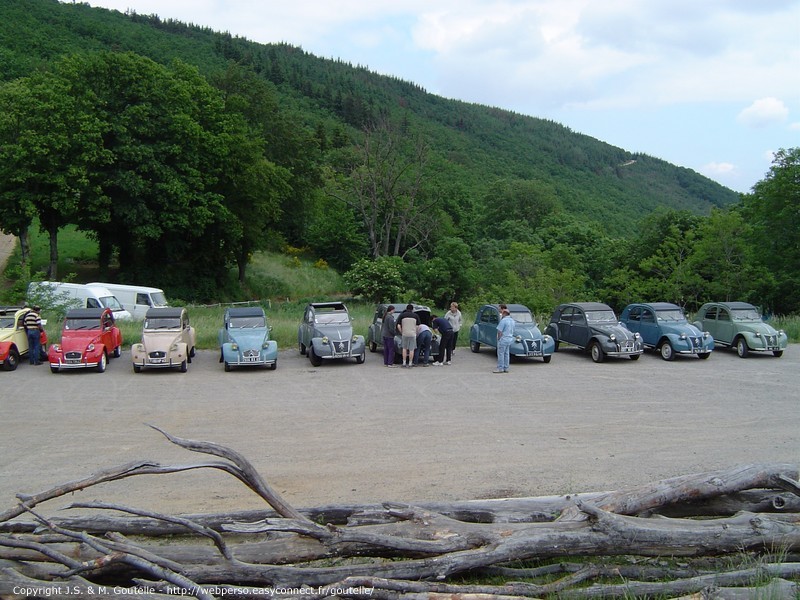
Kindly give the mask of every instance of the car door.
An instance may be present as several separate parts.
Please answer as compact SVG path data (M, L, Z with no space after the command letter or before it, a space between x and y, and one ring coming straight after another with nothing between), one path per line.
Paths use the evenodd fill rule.
M660 333L655 314L651 309L643 307L641 313L641 317L639 323L639 332L646 345L653 347L657 344L660 336Z
M492 307L485 307L482 312L479 327L479 339L480 343L496 347L497 343L497 326L499 322L499 314L496 308Z
M715 340L721 340L718 336L717 318L718 306L711 306L706 309L705 314L701 315L700 321L704 330L709 332Z
M580 307L575 307L573 317L570 326L570 336L573 344L577 345L583 348L587 347L591 334L586 317L585 313Z
M560 342L575 343L572 338L571 328L571 324L574 317L574 307L565 307L561 312L556 323L558 334L558 339Z
M640 332L641 334L641 325L642 307L636 306L629 309L628 313L628 317L625 322L626 327L633 333Z
M314 313L313 308L309 306L306 309L303 320L300 327L300 336L302 344L307 347L311 344L312 335L314 323Z
M727 308L722 307L718 307L716 322L716 330L712 334L715 340L717 340L729 345L732 344L734 333L734 326L730 312Z

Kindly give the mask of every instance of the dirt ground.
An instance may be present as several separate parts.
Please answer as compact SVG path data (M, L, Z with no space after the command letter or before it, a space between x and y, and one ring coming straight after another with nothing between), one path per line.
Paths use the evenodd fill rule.
M492 374L496 358L489 349L478 354L460 348L451 366L408 369L385 369L379 354L368 354L366 363L328 362L315 369L296 349L281 350L277 370L236 370L225 374L216 351L200 351L186 374L156 370L133 374L128 339L122 357L111 360L105 374L78 371L52 374L47 367L21 364L15 372L0 372L0 510L15 504L15 493L36 493L101 469L142 459L180 465L214 458L176 448L144 423L152 423L178 436L221 443L240 451L288 501L299 508L340 503L442 501L571 493L623 488L674 476L753 463L800 461L800 413L797 409L797 390L800 383L800 346L792 344L781 359L757 354L742 360L732 351L716 350L708 361L685 356L668 363L650 352L635 362L625 359L596 364L579 350L561 350L548 365L538 361L513 362L511 374ZM264 507L263 503L241 484L218 472L195 471L178 475L150 476L106 484L47 504L49 513L72 501L100 499L169 512L213 512Z

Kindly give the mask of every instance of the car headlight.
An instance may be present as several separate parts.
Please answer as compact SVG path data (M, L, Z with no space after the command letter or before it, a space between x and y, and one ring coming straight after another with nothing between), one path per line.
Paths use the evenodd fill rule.
M52 344L51 346L54 351L58 353L62 352L61 351L61 348L59 344Z
M90 343L87 347L85 351L90 352L94 351L95 347L94 343Z
M238 351L239 348L237 343L232 343L231 348L234 351Z
M779 329L777 333L779 337L785 335L785 332L782 328L780 331Z
M634 335L634 339L637 340L641 337L639 333L637 331Z
M353 335L351 339L352 342L354 343L358 341L358 337L357 335Z
M521 343L522 341L522 337L518 335L516 336L515 337L515 342L517 343Z
M270 342L266 341L262 344L262 349L267 349L269 347L269 343Z
M686 340L687 337L685 333L681 333L679 337L680 340Z
M760 338L761 337L761 333L759 332L755 332L755 336L756 338Z
M616 340L616 336L615 334L611 334L609 337L609 338L611 342L615 342Z
M177 352L178 350L178 344L176 343L172 345L170 349L171 352Z
M710 336L709 332L705 331L703 333L703 337L706 338L710 337Z
M329 342L329 340L327 336L323 336L321 340L323 344L328 344Z

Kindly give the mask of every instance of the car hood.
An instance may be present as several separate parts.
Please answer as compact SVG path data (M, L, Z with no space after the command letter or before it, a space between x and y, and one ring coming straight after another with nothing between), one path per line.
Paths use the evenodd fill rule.
M536 325L530 324L523 324L515 323L514 332L514 336L519 336L524 339L537 339L542 337L542 333Z
M613 324L598 324L590 323L589 326L592 332L602 334L608 336L614 335L617 340L625 340L634 339L634 334L627 328L617 323Z
M693 337L702 336L703 332L693 325L688 323L661 323L660 328L662 333L667 334L681 335L682 334Z
M65 351L70 349L81 350L85 349L90 343L97 343L101 341L101 330L97 329L95 330L81 330L63 331L60 344L61 348Z
M352 338L353 334L353 329L351 325L347 324L348 325L317 325L314 329L314 337L322 337L326 336L330 339L335 340L348 340Z
M766 323L755 321L747 321L743 322L734 322L737 330L741 332L746 332L759 333L763 335L777 335L778 333L773 327Z
M262 327L256 329L250 328L248 329L231 329L227 330L227 337L229 342L236 343L242 348L260 348L268 338L268 331Z
M157 351L168 351L173 344L181 341L181 331L171 330L162 331L144 332L142 339L142 343L148 352Z

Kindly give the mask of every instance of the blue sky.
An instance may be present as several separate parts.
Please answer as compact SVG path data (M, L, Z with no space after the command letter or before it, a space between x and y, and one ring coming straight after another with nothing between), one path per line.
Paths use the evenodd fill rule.
M737 191L746 192L769 171L774 150L800 146L800 0L490 0L294 0L88 0L90 5L181 20L264 43L285 42L322 57L339 59L415 83L440 96L509 109L522 114L549 119L629 151L645 153L697 171Z

